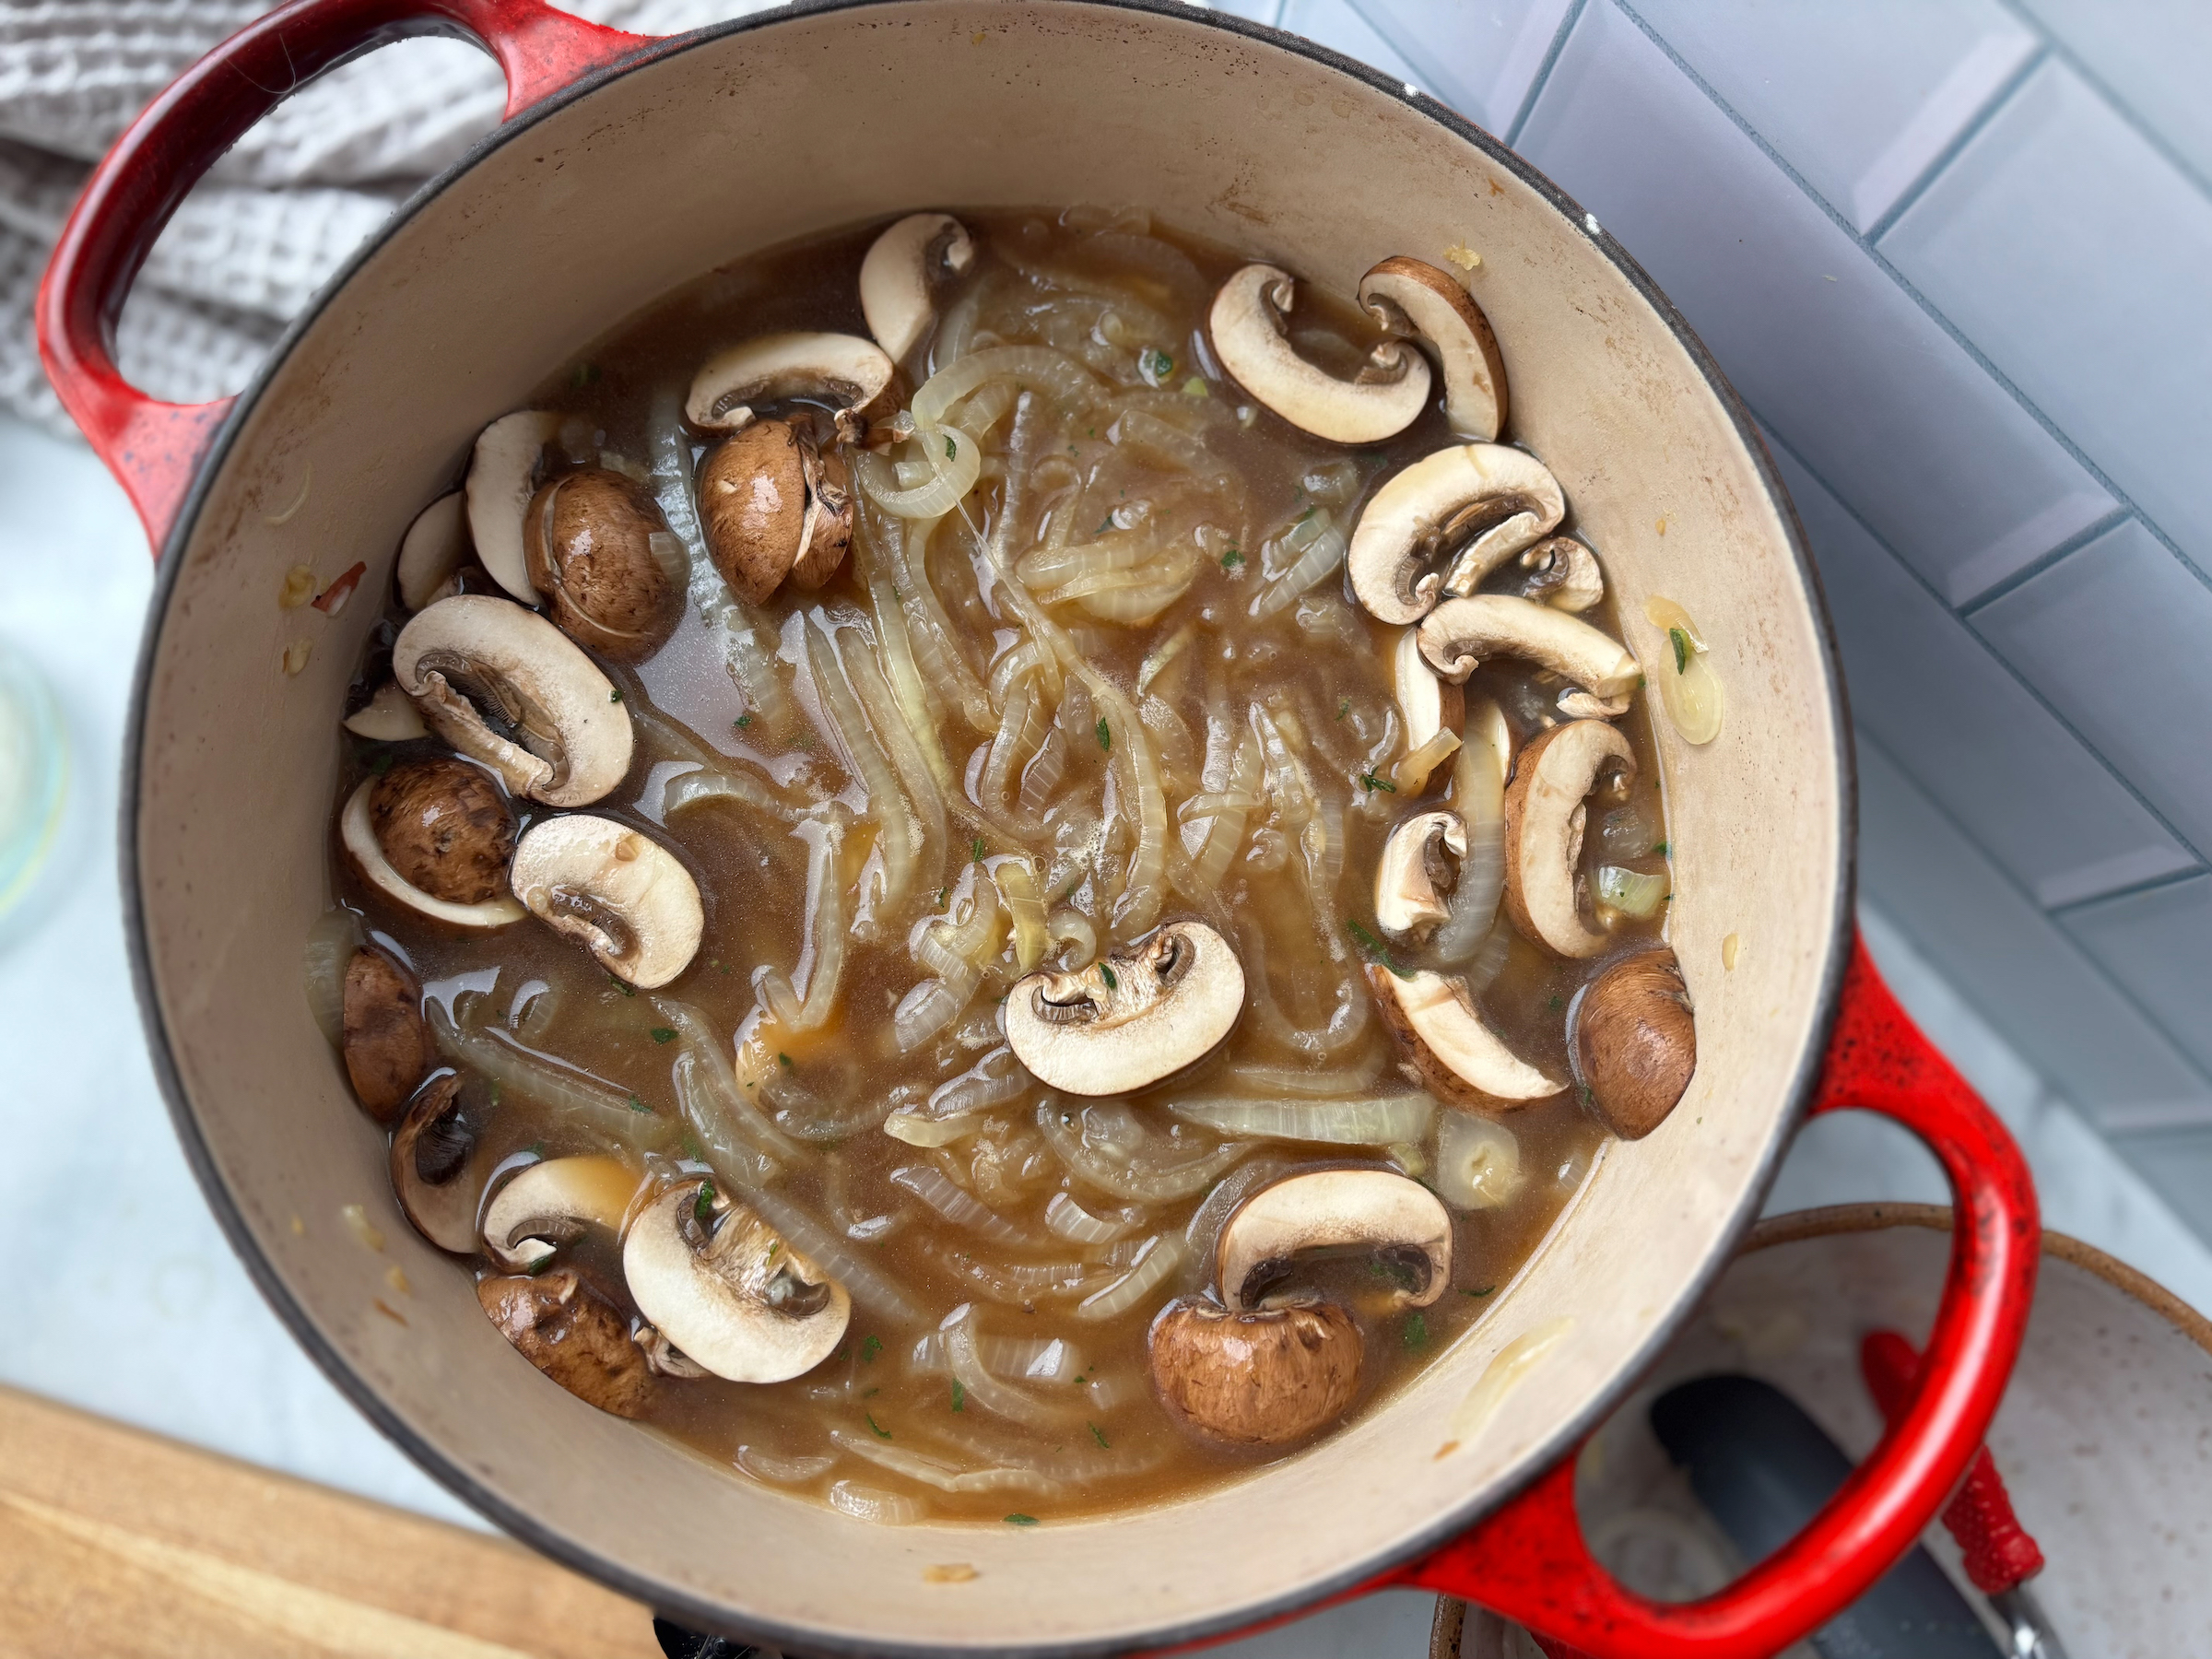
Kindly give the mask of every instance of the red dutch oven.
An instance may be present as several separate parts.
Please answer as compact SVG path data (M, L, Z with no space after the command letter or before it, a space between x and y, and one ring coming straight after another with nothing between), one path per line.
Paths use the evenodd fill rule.
M1595 222L1502 146L1417 92L1287 34L1147 0L903 0L794 6L669 41L612 32L530 0L293 0L229 40L166 90L100 164L64 233L39 300L41 349L63 400L135 500L162 564L135 687L121 838L135 975L158 1070L207 1198L276 1310L336 1383L424 1468L515 1536L686 1623L814 1653L1085 1655L1203 1642L1377 1587L1411 1585L1472 1599L1600 1659L1752 1659L1814 1630L1868 1586L1931 1520L1983 1437L2018 1347L2037 1268L2038 1211L2023 1160L1993 1116L1899 1012L1852 934L1852 765L1841 692L1817 582L1786 498L1739 403L1678 315ZM1477 1325L1398 1394L1320 1445L1231 1485L1123 1518L1029 1528L877 1527L753 1485L542 1383L481 1315L468 1284L392 1209L382 1135L359 1113L299 993L300 941L327 901L327 811L338 757L331 727L376 606L323 616L277 605L286 571L307 562L326 581L359 559L381 592L409 516L455 476L476 432L610 324L700 271L815 231L914 208L1125 201L1344 292L1381 255L1477 249L1476 288L1509 359L1515 438L1547 459L1606 561L1633 650L1664 650L1643 602L1663 593L1700 619L1729 700L1721 736L1695 749L1657 723L1677 877L1669 930L1699 1010L1700 1071L1674 1117L1644 1141L1610 1145L1545 1242ZM1948 1172L1959 1218L1918 1397L1804 1535L1707 1602L1653 1605L1608 1581L1583 1547L1571 1499L1573 1449L1662 1348L1731 1254L1789 1137L1808 1112L1877 1110L1924 1137ZM350 261L240 396L189 407L147 399L113 366L114 320L150 244L192 182L290 86L378 44L424 32L476 41L506 72L509 120ZM390 1242L372 1254L337 1219L360 1203ZM396 1262L415 1295L390 1310L384 1275Z

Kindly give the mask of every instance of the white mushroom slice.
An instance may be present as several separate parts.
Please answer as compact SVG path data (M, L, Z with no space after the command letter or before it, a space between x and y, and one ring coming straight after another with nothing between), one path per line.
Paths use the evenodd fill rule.
M1562 957L1580 959L1596 954L1610 940L1608 933L1587 925L1583 919L1584 881L1580 870L1589 794L1602 771L1613 767L1632 780L1637 765L1626 736L1603 720L1578 720L1545 732L1524 750L1505 794L1505 903L1508 914L1524 935Z
M637 1174L616 1159L596 1155L580 1155L547 1159L526 1166L497 1190L484 1214L481 1231L486 1250L500 1265L511 1268L539 1266L560 1247L581 1238L589 1227L618 1232L638 1185Z
M1393 653L1393 687L1406 726L1406 740L1408 752L1419 749L1441 731L1458 731L1464 713L1464 693L1459 686L1441 681L1420 653L1417 629L1406 627L1399 635Z
M834 1352L847 1330L851 1304L847 1290L793 1248L751 1209L716 1195L705 1203L712 1187L693 1181L673 1186L645 1207L631 1225L623 1250L624 1278L641 1316L688 1359L716 1375L734 1382L768 1383L800 1376Z
M1438 892L1453 867L1445 861L1465 858L1467 846L1463 821L1456 812L1439 810L1420 813L1395 827L1385 843L1375 876L1374 897L1376 922L1383 933L1394 938L1424 935L1446 920L1450 911Z
M1293 1176L1258 1192L1232 1215L1220 1232L1216 1256L1222 1301L1233 1313L1252 1307L1284 1277L1296 1255L1313 1251L1338 1251L1359 1246L1419 1276L1418 1286L1400 1289L1394 1300L1397 1306L1423 1307L1438 1300L1449 1284L1453 1233L1451 1218L1436 1195L1415 1181L1391 1171L1372 1169L1331 1169Z
M890 358L872 341L836 333L786 332L757 336L716 355L697 372L690 386L686 413L692 424L705 429L737 430L754 419L754 404L802 398L837 406L840 436L853 437L857 429L856 415L876 402L888 385L895 369Z
M456 489L433 500L417 515L403 537L396 565L396 582L402 601L410 611L418 611L446 594L447 586L468 555L465 493Z
M630 826L592 815L573 814L540 820L524 833L516 848L509 877L516 897L547 925L582 945L608 971L640 988L655 989L681 974L697 951L703 930L703 909L698 887L687 868L667 850Z
M476 903L459 903L438 898L411 884L391 865L374 833L368 804L377 780L373 777L364 779L341 810L341 844L371 884L391 898L426 916L465 929L485 929L504 926L523 919L527 912L513 897L503 896Z
M614 790L629 768L633 740L629 717L612 684L584 653L542 616L502 598L463 594L440 601L421 612L403 629L394 647L394 675L432 727L454 747L497 771L511 791L559 807L588 805Z
M399 742L426 736L428 729L414 704L394 680L381 685L366 704L343 721L344 729L364 738L381 742Z
M1186 1067L1211 1052L1226 1038L1244 1006L1245 980L1238 957L1217 931L1203 923L1184 921L1165 924L1146 939L1113 952L1079 972L1040 971L1017 982L1004 1005L1006 1038L1022 1065L1049 1088L1084 1096L1114 1096L1141 1088Z
M1508 417L1508 389L1502 357L1487 318L1460 282L1436 266L1405 256L1394 256L1379 263L1363 276L1357 291L1358 302L1389 333L1418 335L1436 354L1442 383L1444 414L1454 433L1469 438L1494 441Z
M1567 1087L1514 1055L1481 1018L1472 1004L1463 980L1422 970L1403 977L1380 964L1371 964L1368 975L1384 1018L1406 1054L1405 1070L1446 1103L1477 1109L1509 1109L1559 1094Z
M1349 543L1346 567L1356 595L1371 615L1390 623L1415 623L1431 611L1443 593L1470 594L1483 577L1551 532L1565 515L1564 495L1552 473L1533 456L1509 446L1475 442L1438 451L1391 477L1365 505ZM1448 577L1437 568L1450 559Z
M974 249L968 233L956 218L943 213L919 213L900 219L878 235L863 262L859 276L859 294L864 315L875 340L893 361L902 361L920 339L935 315L931 289L934 279L963 273L972 265Z
M1408 426L1428 404L1431 377L1427 360L1414 347L1395 340L1377 347L1357 381L1343 382L1298 356L1288 337L1283 318L1294 303L1296 281L1286 272L1266 264L1253 264L1235 272L1218 291L1209 312L1209 328L1217 358L1239 384L1276 414L1312 435L1344 444L1369 444L1387 440Z
M1486 658L1504 655L1530 662L1559 674L1602 700L1617 699L1635 689L1642 673L1637 660L1622 644L1579 618L1517 596L1488 594L1444 601L1419 624L1420 652L1443 677L1461 683Z
M529 580L524 544L524 520L537 486L537 474L545 447L559 434L564 417L548 411L524 410L505 416L488 425L477 440L465 484L468 529L479 561L502 588L525 605L535 605L537 595Z
M1521 556L1520 564L1535 572L1522 595L1563 611L1580 613L1594 607L1604 598L1605 589L1601 568L1592 549L1571 537L1554 536L1536 544Z

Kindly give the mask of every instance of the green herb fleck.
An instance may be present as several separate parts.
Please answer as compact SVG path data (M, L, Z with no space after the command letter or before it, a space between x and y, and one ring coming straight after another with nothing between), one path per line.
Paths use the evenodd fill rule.
M948 888L940 888L936 900L936 908L940 910L945 909L948 901Z
M1309 505L1296 522L1301 524L1312 518L1317 509Z
M777 1058L780 1065L788 1069L794 1069L794 1063L788 1053L779 1052Z
M1377 937L1356 919L1347 919L1347 926L1362 950L1401 980L1412 980L1412 973L1396 963L1386 948Z
M546 1143L543 1138L533 1142L527 1149L531 1156L540 1158L544 1156Z
M609 698L610 703L619 703L623 701L622 694L619 688L610 687L610 693Z
M653 1028L649 1033L653 1041L657 1044L664 1044L674 1040L677 1034L674 1030L667 1028Z
M703 1225L712 1217L715 1190L713 1182L708 1181L701 1183L695 1197L693 1207L693 1218Z
M1557 994L1548 998L1548 1007L1554 1010L1560 1009L1563 1006L1563 999Z
M635 987L610 972L608 978L611 985L626 996L635 996Z
M945 436L945 449L946 458L949 461L957 459L957 443L953 437L947 432Z
M874 1433L880 1438L888 1440L892 1439L892 1433L877 1423L871 1413L864 1412L864 1417Z
M1112 735L1108 719L1102 715L1098 721L1095 729L1096 737L1101 750L1110 753L1112 747Z
M703 1149L694 1135L687 1132L682 1135L680 1143L688 1158L696 1161L704 1162Z
M1006 1524L1018 1526L1034 1526L1040 1524L1034 1517L1020 1513L1009 1513L1004 1518Z
M1094 535L1103 535L1114 527L1114 522L1111 511L1102 521Z
M965 1387L957 1378L951 1382L951 1410L956 1413L964 1412Z
M554 1262L558 1254L557 1251L549 1249L544 1253L535 1258L524 1265L522 1272L526 1277L535 1277L548 1268Z
M394 763L397 757L395 751L389 747L384 747L368 760L368 770L373 775L381 777L388 771Z
M1689 637L1684 629L1677 627L1668 629L1677 675L1684 673L1694 648Z
M1397 792L1394 782L1382 778L1371 771L1360 774L1359 781L1367 793L1371 794L1379 788L1394 794Z
M629 1097L629 1107L634 1113L644 1114L652 1114L653 1109L646 1104L634 1093Z
M1427 1346L1429 1335L1424 1315L1417 1311L1407 1317L1402 1330L1402 1338L1405 1347L1409 1351L1418 1350Z
M1410 1292L1419 1287L1414 1269L1408 1264L1381 1259L1371 1259L1369 1269L1371 1277L1391 1280Z
M578 388L587 387L597 382L601 376L601 371L597 365L590 362L582 362L576 365L571 374L571 384Z
M1156 382L1163 380L1171 373L1174 366L1174 358L1156 347L1147 348L1144 359L1144 365L1152 379Z
M1232 571L1243 566L1246 562L1244 555L1236 547L1232 547L1221 557L1220 563L1223 569Z
M1470 1289L1463 1289L1460 1293L1464 1296L1479 1299L1490 1295L1496 1288L1496 1285Z
M1655 843L1652 849L1653 854L1663 857L1670 856L1670 843L1665 840Z
M870 1363L884 1346L877 1336L871 1335L864 1339L860 1348L859 1356L862 1363Z
M1110 1444L1105 1433L1094 1423L1087 1424L1097 1442L1101 1449L1110 1449Z
M974 862L980 864L983 862L985 855L985 842L980 838L971 839L971 854Z
M1100 971L1109 990L1118 990L1118 980L1111 967L1101 961L1100 965Z
M1351 703L1348 697L1341 697L1338 703L1335 717L1337 721L1342 721L1347 717L1351 709Z
M734 728L743 730L748 727L752 722L753 718L752 714L748 713L736 717L733 723Z
M780 1240L776 1240L771 1242L764 1259L767 1262L771 1262L780 1252L783 1242Z
M1088 1385L1088 1379L1081 1375L1077 1375L1074 1380L1075 1384L1079 1385Z

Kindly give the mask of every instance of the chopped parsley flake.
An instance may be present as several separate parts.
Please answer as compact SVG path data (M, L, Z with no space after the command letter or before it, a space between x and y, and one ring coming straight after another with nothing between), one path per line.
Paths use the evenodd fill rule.
M608 976L610 983L613 987L626 996L635 996L635 987L610 972Z
M965 1388L962 1383L957 1379L951 1382L951 1410L957 1414L964 1411Z
M624 700L619 688L610 688L609 700L611 703L619 703Z
M655 1044L664 1044L674 1040L677 1034L674 1030L667 1028L653 1028L649 1033Z
M1118 990L1118 980L1111 967L1102 962L1100 965L1100 971L1109 990Z
M971 854L974 862L980 864L983 862L985 855L985 842L980 838L971 839Z
M733 724L735 728L740 730L748 728L754 717L749 713L736 717Z
M1355 919L1347 919L1347 925L1356 941L1370 957L1401 980L1410 980L1414 975L1395 962L1379 938Z
M390 770L396 759L395 751L386 747L368 761L368 769L372 775L381 777Z
M884 1346L877 1336L871 1335L864 1339L859 1351L859 1358L863 1363L870 1363Z
M1341 697L1338 702L1335 718L1339 721L1346 719L1349 714L1351 708L1351 703L1348 697Z
M1554 994L1548 998L1548 1007L1556 1011L1563 1006L1563 1000L1559 995Z
M1655 843L1652 849L1652 853L1656 856L1665 857L1670 855L1670 843L1665 840Z
M1094 535L1102 535L1114 528L1114 521L1111 511L1102 521Z
M794 1063L787 1053L780 1052L777 1057L780 1065L788 1069L794 1068Z
M1004 1518L1006 1524L1018 1526L1034 1526L1040 1524L1034 1517L1020 1513L1009 1513Z
M693 1218L703 1225L712 1216L715 1190L712 1181L702 1182L695 1197L693 1207Z
M1232 571L1244 565L1246 561L1243 554L1236 547L1232 547L1221 557L1220 563L1223 569Z
M1394 794L1397 791L1394 782L1382 778L1371 772L1360 773L1359 781L1366 792L1371 794L1376 790L1380 789Z
M1111 752L1112 745L1112 735L1109 723L1106 717L1102 716L1098 720L1095 729L1097 740L1102 751Z
M629 1108L635 1113L651 1115L653 1109L647 1105L634 1093L629 1097Z
M948 433L945 437L945 449L946 458L949 461L957 459L957 443L953 437Z
M873 1417L871 1413L864 1412L864 1417L874 1433L880 1438L888 1440L893 1438L891 1431L881 1427Z
M1402 1330L1402 1338L1405 1347L1409 1350L1418 1350L1427 1346L1429 1335L1424 1314L1417 1311L1407 1317Z
M1677 627L1668 629L1668 634L1672 648L1677 675L1686 672L1688 663L1694 650L1693 643L1686 631Z
M1460 1294L1472 1298L1482 1298L1490 1295L1496 1288L1495 1285L1473 1289L1463 1289Z
M1101 1449L1110 1449L1108 1439L1101 1430L1094 1422L1087 1425L1097 1442Z
M601 371L597 365L590 362L582 362L576 366L571 374L571 383L578 388L587 387L596 382L601 377Z

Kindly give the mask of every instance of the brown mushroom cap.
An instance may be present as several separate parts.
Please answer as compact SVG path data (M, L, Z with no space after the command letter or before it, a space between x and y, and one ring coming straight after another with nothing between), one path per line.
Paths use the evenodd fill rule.
M798 430L788 420L766 419L752 422L722 442L706 457L698 477L698 500L703 535L715 566L734 591L752 605L765 604L790 572L805 547L808 498L806 456Z
M407 760L393 766L371 788L368 806L373 834L387 861L408 883L438 899L463 904L482 903L507 894L507 870L517 839L514 818L504 796L487 771L454 758Z
M618 473L589 467L548 480L532 498L525 519L524 545L531 583L551 598L555 623L583 646L616 661L641 661L665 642L681 616L682 594L651 545L653 535L667 533L660 510L644 488Z
M1571 1020L1571 1049L1587 1102L1612 1133L1622 1139L1640 1139L1664 1122L1686 1090L1697 1065L1694 1015L1678 962L1672 949L1662 947L1630 956L1611 965L1579 995Z
M1152 1376L1158 1394L1180 1421L1215 1439L1243 1445L1282 1445L1302 1439L1341 1416L1357 1394L1364 1345L1359 1327L1345 1310L1328 1301L1235 1313L1201 1301L1172 1303L1155 1320L1147 1338Z
M488 1317L523 1356L556 1382L587 1403L618 1417L641 1417L654 1387L644 1354L630 1338L625 1320L607 1300L585 1285L574 1269L559 1269L538 1277L493 1277L478 1281L477 1297Z
M349 1079L363 1108L381 1123L389 1123L411 1097L437 1059L435 1049L420 1010L420 989L413 975L382 950L366 947L356 950L349 961L344 980L342 1053Z

